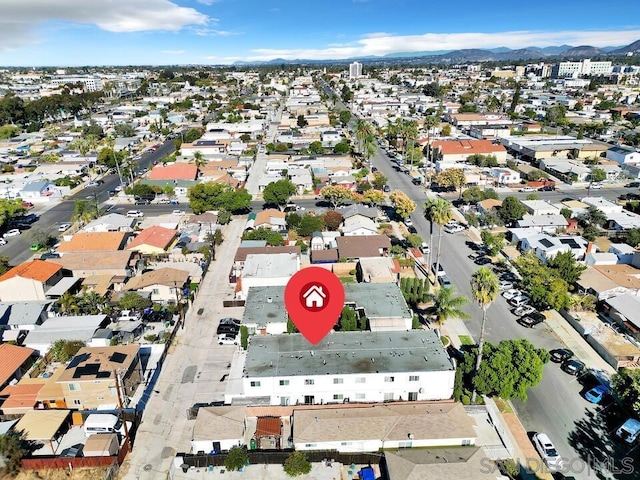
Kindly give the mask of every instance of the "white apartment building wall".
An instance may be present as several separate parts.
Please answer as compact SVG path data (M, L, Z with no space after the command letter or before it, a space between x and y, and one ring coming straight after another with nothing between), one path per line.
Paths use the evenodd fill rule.
M249 377L243 379L244 395L250 397L270 397L270 405L323 404L331 403L376 402L407 400L419 401L448 399L452 396L455 377L455 370L446 371L420 371L396 373L388 372L365 374L308 375L275 377Z
M580 62L561 62L554 67L554 76L559 77L575 77L583 75L605 75L612 72L612 62L593 62L589 59L586 59Z
M361 77L362 75L362 64L358 62L354 62L349 65L349 79L356 79Z

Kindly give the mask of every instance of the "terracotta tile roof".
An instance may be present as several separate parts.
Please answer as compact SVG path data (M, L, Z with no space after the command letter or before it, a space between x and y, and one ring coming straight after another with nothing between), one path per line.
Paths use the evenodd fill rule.
M195 164L177 163L173 163L165 166L159 165L155 166L149 173L149 179L154 180L195 180L197 177L198 169Z
M460 140L438 141L433 142L434 149L439 149L443 155L447 155L466 154L470 155L475 154L492 154L498 152L505 152L506 150L504 146L500 145L495 145L489 140Z
M217 224L218 215L211 212L203 212L203 213L196 215L190 217L187 222L189 224L210 224L214 225Z
M254 224L255 229L261 227L259 226L271 225L271 219L274 218L285 219L287 214L276 209L266 209L257 213Z
M48 280L63 268L59 265L52 264L42 260L32 260L21 264L14 267L0 276L0 282L18 276L18 277L32 279L41 282L45 282Z
M258 417L257 420L256 433L256 437L259 438L265 436L281 436L282 430L282 422L280 417Z
M184 270L169 268L160 268L158 269L149 271L130 279L126 284L124 288L126 290L135 290L154 285L176 286L181 287L186 283L189 278L189 272Z
M126 246L126 250L131 250L142 245L148 245L166 250L172 242L177 234L177 230L170 229L159 226L153 226L143 230Z
M0 397L8 397L2 404L2 409L17 408L33 408L36 403L38 394L44 385L42 382L37 384L29 384L10 386L5 387L0 393Z
M5 383L10 380L13 375L27 359L31 357L35 351L32 349L6 343L4 344L0 344L0 385Z
M125 242L125 238L129 236L129 232L78 232L72 236L71 240L62 243L56 250L58 252L74 252L97 251L115 251L121 249Z
M78 270L90 270L94 271L116 269L123 269L128 267L134 252L119 250L113 251L75 252L66 253L59 258L48 259L47 262L59 265L66 269L73 271Z

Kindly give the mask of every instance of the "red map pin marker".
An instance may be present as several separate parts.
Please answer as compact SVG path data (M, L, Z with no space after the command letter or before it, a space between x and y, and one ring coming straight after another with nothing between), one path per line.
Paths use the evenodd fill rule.
M326 269L317 267L309 267L299 271L291 277L286 286L284 294L285 305L292 321L302 335L311 343L315 345L321 341L337 322L343 308L345 296L343 286L338 277Z

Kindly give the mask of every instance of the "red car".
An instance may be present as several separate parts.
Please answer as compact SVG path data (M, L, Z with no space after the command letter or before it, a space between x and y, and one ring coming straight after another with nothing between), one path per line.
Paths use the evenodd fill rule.
M27 208L31 208L35 205L32 203L27 201L23 201L25 202L22 202L22 207Z

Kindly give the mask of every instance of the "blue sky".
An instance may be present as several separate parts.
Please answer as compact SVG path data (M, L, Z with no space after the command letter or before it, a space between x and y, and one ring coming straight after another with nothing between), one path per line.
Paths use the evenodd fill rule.
M228 64L237 61L266 61L274 58L297 59L335 59L416 51L431 51L477 48L565 45L622 46L640 39L640 2L636 0L612 0L608 2L589 0L539 0L527 2L508 0L481 2L474 0L435 1L430 0L60 0L0 0L0 66L20 65L33 66L211 64Z

